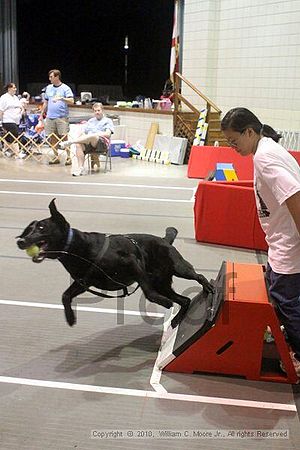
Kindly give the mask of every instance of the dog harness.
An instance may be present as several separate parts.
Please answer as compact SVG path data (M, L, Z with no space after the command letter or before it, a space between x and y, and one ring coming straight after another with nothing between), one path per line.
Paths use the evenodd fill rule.
M70 253L69 250L74 234L74 230L70 227L68 231L68 234L65 246L63 252L68 254L69 256L73 256L78 258L92 265L87 271L84 278L79 279L75 279L78 283L86 289L86 291L98 296L105 298L121 298L132 295L139 287L138 283L136 287L130 294L127 288L123 283L120 283L116 280L111 279L111 277L104 272L102 268L98 265L108 249L110 244L109 240L110 234L105 234L104 243L96 259L95 264L87 259L75 254ZM89 288L85 280L89 279L88 278L95 269L99 270L106 275L106 277L119 284L122 286L123 294L117 296L113 296L99 292ZM138 250L139 255L142 259L142 253L137 243L134 239L127 235L122 235L131 241L135 246Z

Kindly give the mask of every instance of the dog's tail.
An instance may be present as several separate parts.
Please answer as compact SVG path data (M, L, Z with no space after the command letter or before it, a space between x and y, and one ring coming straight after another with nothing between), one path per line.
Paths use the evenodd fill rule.
M169 244L172 244L174 241L178 233L177 229L173 227L167 227L166 230L164 238Z

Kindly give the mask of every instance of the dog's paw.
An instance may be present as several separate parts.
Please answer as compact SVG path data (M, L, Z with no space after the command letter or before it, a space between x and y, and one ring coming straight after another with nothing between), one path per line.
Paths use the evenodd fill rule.
M178 315L174 317L171 321L171 325L172 329L175 329L180 323L183 320L184 316L185 315L179 315L178 317Z
M172 329L176 328L177 327L179 323L179 319L175 317L175 318L172 319L171 324Z
M190 301L188 298L186 301L186 304L182 306L181 307L177 314L172 318L171 322L171 326L173 329L176 328L185 317L187 314L190 305Z
M69 325L69 326L73 326L76 322L76 317L72 309L68 309L70 310L65 310L65 314L66 320Z
M176 328L183 319L186 314L186 312L183 313L179 312L171 321L171 326L173 329Z
M203 288L203 289L207 294L211 293L212 295L215 291L215 287L212 284L207 281L208 282L206 282L202 284Z
M203 275L199 274L198 273L197 279L198 283L202 285L203 291L206 293L214 293L215 287L214 289L214 285L207 280Z

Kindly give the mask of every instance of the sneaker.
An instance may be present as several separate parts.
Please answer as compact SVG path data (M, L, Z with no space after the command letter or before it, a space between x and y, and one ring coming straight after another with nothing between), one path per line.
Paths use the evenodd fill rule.
M23 159L24 158L27 156L27 153L23 151L21 151L17 156L17 158Z
M65 166L67 166L72 165L72 161L70 157L67 157L65 161Z
M71 142L69 141L64 141L62 142L61 142L58 144L60 149L62 149L63 150L71 145Z
M7 150L4 152L5 156L9 158L13 156L13 152L11 150Z
M84 167L82 167L72 173L72 176L79 176L86 175L86 171L85 171Z
M290 351L290 357L294 366L295 371L297 376L300 378L300 361L295 358L295 353L292 351ZM282 361L280 361L280 367L283 372L286 373L286 370Z
M60 161L58 157L53 158L55 159L49 161L49 165L60 164Z

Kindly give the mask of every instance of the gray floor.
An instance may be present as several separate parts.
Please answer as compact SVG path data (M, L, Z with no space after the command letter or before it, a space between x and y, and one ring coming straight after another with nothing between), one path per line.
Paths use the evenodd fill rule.
M166 226L174 226L180 231L174 245L207 278L215 278L223 260L254 263L265 262L265 255L252 251L198 243L194 240L193 223L193 193L198 181L186 179L186 166L165 166L152 163L117 158L113 159L113 171L76 178L70 176L70 169L63 166L50 167L36 162L7 160L2 157L0 161L0 208L1 212L0 235L1 288L0 303L1 312L0 369L0 448L5 449L82 449L191 449L297 449L300 444L299 416L296 411L284 410L297 404L299 388L283 384L247 381L239 378L210 375L191 375L159 372L155 365L163 333L163 308L145 302L139 290L126 300L102 300L86 294L79 298L77 304L78 323L71 329L65 323L60 299L70 280L59 262L51 261L35 264L15 245L15 237L31 221L49 216L48 203L55 196L58 208L73 226L82 230L115 233L142 232L163 235ZM239 434L242 430L288 430L289 439L270 439ZM106 430L134 430L134 438L106 438L91 439L91 430L102 432ZM177 291L189 290L191 296L199 290L191 282L175 279L174 283ZM164 430L173 430L174 434L158 434ZM147 311L147 318L141 316L140 311ZM210 430L213 437L202 435ZM193 437L193 430L200 432Z

